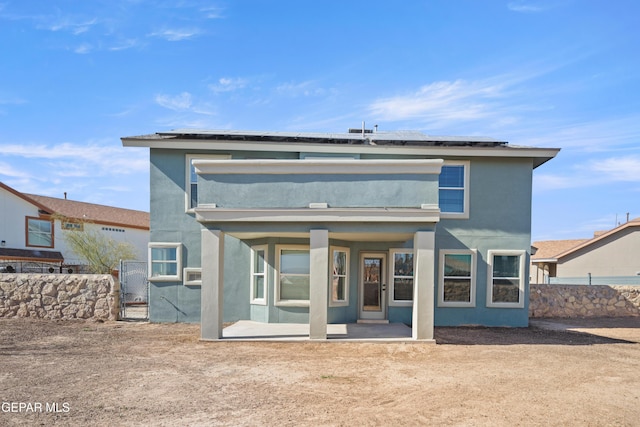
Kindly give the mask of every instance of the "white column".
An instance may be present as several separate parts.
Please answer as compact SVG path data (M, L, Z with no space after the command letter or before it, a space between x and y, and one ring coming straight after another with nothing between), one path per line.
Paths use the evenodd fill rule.
M327 318L328 296L329 270L329 245L328 230L319 229L310 231L310 296L309 317L310 339L327 339Z
M201 340L217 340L222 338L223 312L223 276L224 254L224 233L219 230L215 230L203 229L201 233L201 259L202 273L201 296Z
M435 232L428 232L420 231L415 233L414 238L414 292L412 322L412 338L415 340L434 340L434 268L435 236Z

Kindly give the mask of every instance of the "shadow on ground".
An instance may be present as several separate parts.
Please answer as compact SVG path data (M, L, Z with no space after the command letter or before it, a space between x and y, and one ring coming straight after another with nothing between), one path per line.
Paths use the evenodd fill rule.
M528 328L497 328L475 327L435 327L435 337L438 344L461 345L520 345L524 344L541 345L574 345L572 346L607 344L640 344L640 317L632 318L602 318L580 319L532 319Z

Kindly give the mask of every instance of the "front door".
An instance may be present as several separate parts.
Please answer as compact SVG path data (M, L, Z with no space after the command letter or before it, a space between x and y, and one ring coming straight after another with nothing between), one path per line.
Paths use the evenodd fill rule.
M360 319L367 320L383 320L387 319L386 288L386 254L382 253L362 253L360 259L359 314Z

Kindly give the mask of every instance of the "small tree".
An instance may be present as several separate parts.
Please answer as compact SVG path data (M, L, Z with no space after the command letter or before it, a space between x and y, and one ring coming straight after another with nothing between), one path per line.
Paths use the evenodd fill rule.
M99 274L111 274L118 264L121 259L136 259L136 251L133 245L127 242L118 242L97 230L86 229L83 231L70 231L66 233L65 240L73 252L87 263L92 273Z

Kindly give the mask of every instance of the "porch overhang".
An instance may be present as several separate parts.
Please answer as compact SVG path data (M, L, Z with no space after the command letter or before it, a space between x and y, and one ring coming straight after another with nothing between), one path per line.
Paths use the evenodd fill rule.
M271 208L243 209L208 207L199 207L195 209L196 218L200 223L207 224L213 223L220 224L247 223L373 223L396 224L403 223L432 224L440 221L440 211L438 205L424 205L420 208L288 208Z

